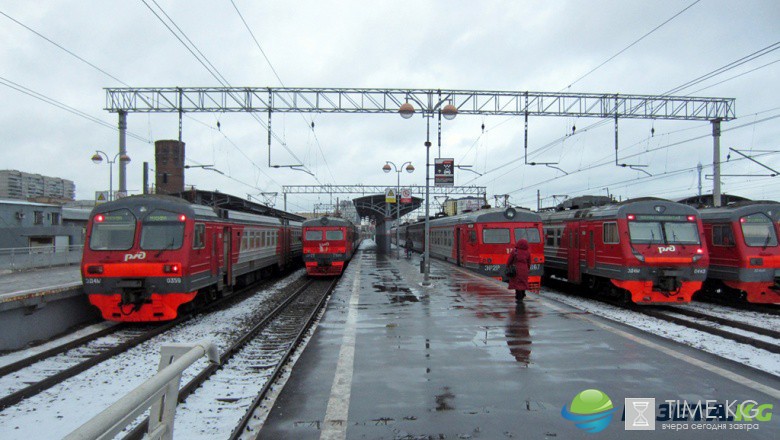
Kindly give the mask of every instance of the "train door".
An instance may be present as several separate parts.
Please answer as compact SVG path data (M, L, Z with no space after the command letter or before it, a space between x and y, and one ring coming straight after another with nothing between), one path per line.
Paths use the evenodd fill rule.
M594 269L596 261L595 242L594 232L595 228L594 224L589 224L587 229L587 244L586 255L587 265L588 269Z
M214 228L212 232L211 231L212 238L210 254L210 271L212 277L217 277L219 274L219 248L220 248L218 240L217 228Z
M579 224L571 223L568 228L563 229L569 233L563 237L563 240L569 240L565 243L567 246L567 262L568 272L567 277L570 282L577 283L581 283L580 260L580 248L579 244L580 240L580 229Z
M232 257L232 227L223 227L223 249L224 271L226 277L225 281L225 285L230 286L234 284L233 276Z
M455 246L456 265L461 267L462 255L462 251L461 242L464 228L455 227L454 230Z

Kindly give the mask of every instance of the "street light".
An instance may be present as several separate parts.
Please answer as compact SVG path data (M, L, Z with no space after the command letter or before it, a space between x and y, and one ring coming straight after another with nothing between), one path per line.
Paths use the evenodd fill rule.
M391 161L387 161L383 168L382 168L385 173L391 172L391 164L397 174L396 200L397 210L396 240L397 244L397 258L400 259L400 212L401 208L400 199L400 178L401 172L405 169L408 173L412 173L415 169L410 160L406 162L399 167L397 167L395 163Z
M92 162L96 164L102 163L104 156L108 165L109 165L110 177L109 202L113 200L113 165L117 160L118 156L120 163L129 163L131 160L128 155L124 154L117 153L113 158L113 160L109 159L109 156L104 152L100 150L96 150L95 154L91 158Z
M430 186L429 182L430 166L430 120L437 111L440 120L442 116L447 120L452 120L457 116L458 110L447 98L441 99L432 106L433 101L429 99L429 105L425 105L413 96L409 95L406 102L399 107L399 114L405 119L411 118L415 112L415 107L407 100L412 100L420 106L423 117L426 118L426 139L425 143L426 151L425 208L424 243L423 286L429 286L430 268L430 221L429 217L430 205ZM441 125L439 121L439 134L440 136Z

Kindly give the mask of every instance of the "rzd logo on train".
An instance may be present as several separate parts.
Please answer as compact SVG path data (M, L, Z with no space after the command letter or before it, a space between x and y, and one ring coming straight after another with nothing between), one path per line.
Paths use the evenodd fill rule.
M145 259L146 255L146 253L142 251L134 254L125 254L124 257L124 261L126 262L130 260L141 260Z

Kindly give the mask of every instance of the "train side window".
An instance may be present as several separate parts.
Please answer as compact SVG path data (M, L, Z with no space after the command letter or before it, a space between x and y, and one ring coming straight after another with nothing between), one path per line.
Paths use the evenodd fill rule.
M735 245L735 240L731 228L729 224L723 225L713 225L713 238L712 236L713 245L720 246L731 247Z
M195 224L194 230L193 241L193 249L201 249L205 247L205 224Z
M603 244L619 244L619 237L618 230L616 222L605 222L603 225Z

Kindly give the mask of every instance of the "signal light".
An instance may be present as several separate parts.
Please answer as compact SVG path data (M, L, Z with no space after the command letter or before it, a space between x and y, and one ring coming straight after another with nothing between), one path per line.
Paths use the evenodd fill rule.
M101 265L93 265L87 267L87 273L92 274L103 274L105 268Z
M628 220L635 220L635 215L631 214L628 214L627 217Z
M103 222L105 218L103 215L100 214L95 216L95 222Z
M695 221L695 219L696 219L694 215L689 215L688 217L687 215L687 220L690 221Z
M746 219L745 221L745 218L741 218L739 219L740 223L745 223Z
M697 254L703 254L704 252L702 248L698 248L696 251Z
M178 273L179 271L179 265L177 264L167 264L163 266L163 272L166 273Z
M186 216L183 214L179 216L179 220L183 222L186 220Z

